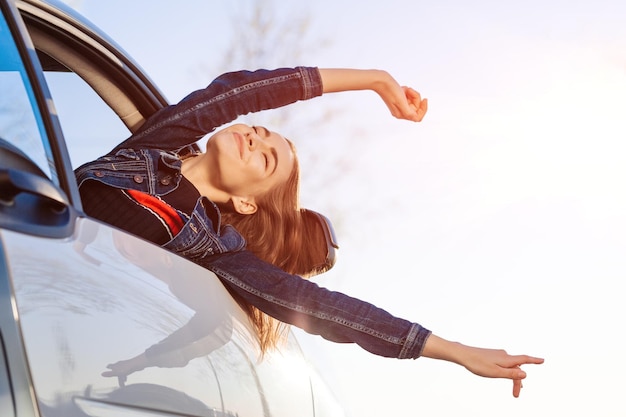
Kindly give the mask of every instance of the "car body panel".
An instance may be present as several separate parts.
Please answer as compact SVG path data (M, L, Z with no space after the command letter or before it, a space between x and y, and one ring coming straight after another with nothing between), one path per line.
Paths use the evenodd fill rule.
M312 402L306 367L294 375L292 367L305 365L296 348L260 360L259 351L247 318L241 309L235 306L222 284L209 272L152 244L89 219L79 219L74 237L60 241L4 231L2 236L15 291L18 312L37 397L49 415L60 415L73 407L86 408L85 400L148 409L203 416L224 415L268 415L271 405L259 389L268 366L275 379L280 366L290 381L288 386L300 385L296 393L303 393L297 403L301 406ZM129 369L119 376L103 376L108 364L119 363ZM80 407L74 402L78 397L83 401ZM152 353L145 358L146 348Z

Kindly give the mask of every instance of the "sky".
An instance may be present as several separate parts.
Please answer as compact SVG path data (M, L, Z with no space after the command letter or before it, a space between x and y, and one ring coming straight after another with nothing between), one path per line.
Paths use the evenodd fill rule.
M347 2L321 0L305 4L270 2L277 27L306 15L310 25L295 49L276 40L275 51L288 51L286 58L268 57L265 67L302 65L383 69L429 98L429 112L421 124L395 120L373 92L340 93L296 105L296 121L311 119L298 127L285 126L287 137L295 137L302 164L302 205L327 213L335 225L341 247L337 266L315 280L324 286L370 301L398 316L418 322L440 336L474 346L497 348L546 358L545 365L525 367L528 376L519 399L513 399L509 381L478 378L457 365L423 358L413 361L378 358L354 346L335 344L297 332L302 346L351 416L408 415L519 416L584 415L623 416L626 412L623 400L626 343L620 324L626 314L622 281L626 276L626 192L622 182L626 175L626 3L615 0L443 1L400 0ZM67 0L77 10L102 29L135 58L173 103L215 77L235 34L246 30L244 15L252 0L227 1Z

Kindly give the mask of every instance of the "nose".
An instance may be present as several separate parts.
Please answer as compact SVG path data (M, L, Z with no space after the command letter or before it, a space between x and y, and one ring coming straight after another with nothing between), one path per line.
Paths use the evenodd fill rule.
M246 141L248 145L250 151L253 151L262 146L263 146L263 142L264 143L262 139L256 132L252 131L253 132L247 132L246 135Z

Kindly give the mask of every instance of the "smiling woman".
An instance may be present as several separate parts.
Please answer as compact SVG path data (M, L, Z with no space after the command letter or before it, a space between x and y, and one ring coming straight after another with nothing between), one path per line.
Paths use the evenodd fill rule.
M298 207L299 169L294 147L284 137L265 128L236 124L211 135L204 153L199 152L194 143L203 135L243 114L282 106L298 100L309 99L327 92L371 88L383 98L394 116L419 121L426 111L426 103L414 90L403 88L386 72L370 70L322 70L300 67L293 69L242 71L223 75L205 89L190 94L177 105L166 107L150 119L132 136L103 157L79 167L76 171L85 211L92 216L143 237L212 269L212 255L239 253L245 246L260 259L283 270L269 269L269 265L250 261L243 263L251 269L254 265L270 277L285 279L285 272L307 276L322 272L330 267L328 236L320 217ZM268 311L282 322L293 323L302 311L326 309L327 302L320 306L311 301L293 300L289 292L269 296L259 289L257 280L232 289L245 301L264 349L274 346L279 338L279 325L257 309ZM320 334L332 333L325 318L313 331ZM413 348L417 356L428 332L424 329ZM276 310L276 303L269 300L282 299L282 307ZM256 298L250 301L250 287ZM397 354L376 352L390 357ZM334 317L325 312L319 317ZM351 314L345 321L350 322L354 319ZM404 336L399 334L393 337L402 340ZM172 221L178 215L181 222ZM141 198L138 193L150 196Z

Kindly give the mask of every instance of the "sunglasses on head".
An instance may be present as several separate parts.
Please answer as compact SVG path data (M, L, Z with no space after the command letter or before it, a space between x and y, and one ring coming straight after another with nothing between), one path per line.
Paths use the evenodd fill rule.
M321 227L324 235L327 250L325 260L320 266L325 271L331 269L334 265L336 261L336 250L339 248L334 230L332 224L328 218L321 214L312 210L302 209L303 215L312 220Z

